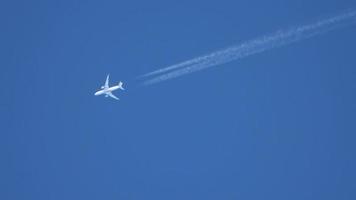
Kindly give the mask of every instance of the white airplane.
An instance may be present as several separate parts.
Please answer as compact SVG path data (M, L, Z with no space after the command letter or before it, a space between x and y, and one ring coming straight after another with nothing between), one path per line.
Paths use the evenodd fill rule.
M104 86L101 86L101 90L97 91L94 95L96 96L105 94L105 97L109 97L109 96L117 100L119 100L119 98L112 94L112 92L119 89L124 90L126 90L122 87L123 85L124 84L120 81L118 85L110 87L109 86L109 75L107 75L106 81Z

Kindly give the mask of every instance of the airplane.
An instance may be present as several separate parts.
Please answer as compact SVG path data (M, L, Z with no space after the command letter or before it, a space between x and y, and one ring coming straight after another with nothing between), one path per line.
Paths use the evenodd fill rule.
M98 91L93 95L97 96L105 94L105 97L111 97L117 100L119 100L119 98L112 94L112 92L119 89L124 90L126 90L123 87L123 82L120 81L118 85L110 87L109 86L109 74L108 74L106 79L105 84L104 86L101 86L101 90Z

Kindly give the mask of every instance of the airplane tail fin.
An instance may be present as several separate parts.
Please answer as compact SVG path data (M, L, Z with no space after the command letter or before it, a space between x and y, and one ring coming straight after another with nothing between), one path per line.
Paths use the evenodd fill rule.
M119 89L124 90L125 90L123 87L123 83L120 81L118 85Z

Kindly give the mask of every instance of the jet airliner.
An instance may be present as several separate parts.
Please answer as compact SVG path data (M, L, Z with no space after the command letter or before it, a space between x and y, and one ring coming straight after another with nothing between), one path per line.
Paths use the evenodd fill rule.
M109 87L109 74L108 74L106 79L105 84L104 86L101 86L101 90L97 91L94 95L96 96L105 94L105 97L111 97L117 100L119 100L119 98L112 94L112 92L119 89L124 90L126 90L123 87L123 82L120 81L119 84L111 87Z

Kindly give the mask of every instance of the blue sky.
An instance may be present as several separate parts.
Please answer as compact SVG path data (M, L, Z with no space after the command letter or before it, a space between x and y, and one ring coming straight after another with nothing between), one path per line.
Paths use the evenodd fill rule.
M14 1L0 3L1 67L0 80L2 91L0 103L0 159L0 199L9 200L88 199L263 199L356 199L355 123L356 115L356 56L356 26L350 26L297 43L147 87L140 86L135 78L145 73L255 38L274 31L356 8L356 2L352 0L250 1L146 1L142 2L122 1ZM124 81L127 91L116 93L121 100L117 101L92 95L104 83L107 72L111 74L111 84Z

